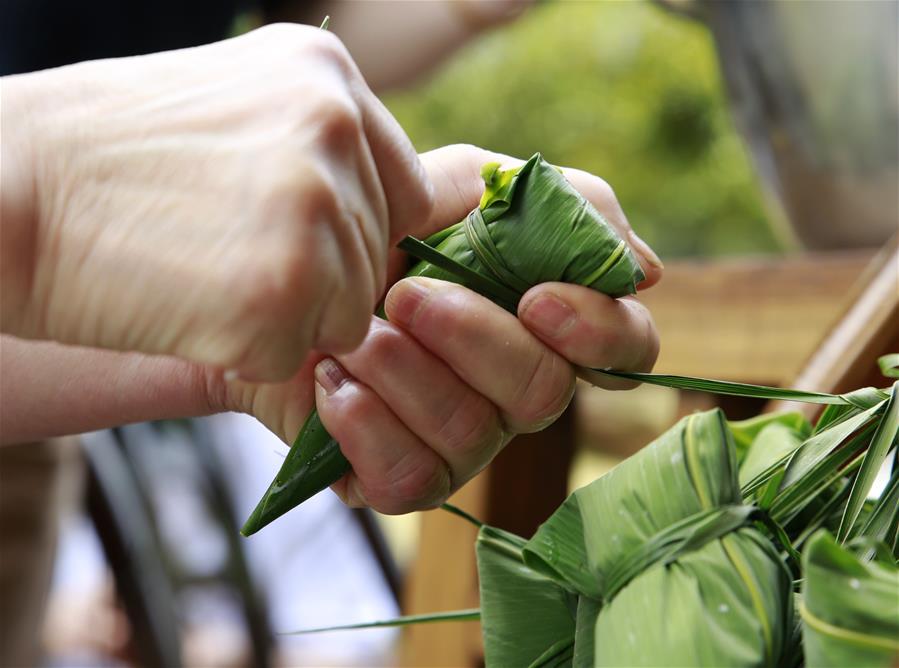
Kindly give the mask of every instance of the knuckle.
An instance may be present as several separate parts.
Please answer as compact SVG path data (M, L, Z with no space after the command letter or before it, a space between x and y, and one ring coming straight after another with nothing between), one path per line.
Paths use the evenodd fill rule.
M336 60L339 62L348 62L352 59L347 48L339 37L333 31L314 29L310 32L308 45L318 54Z
M325 410L329 413L335 425L350 429L350 433L341 434L341 441L346 441L346 445L352 448L352 443L359 439L354 437L352 430L358 426L368 424L379 407L376 401L370 393L362 391L357 391L359 387L354 387L352 393L344 393L340 401L334 406L327 406L331 402L326 402Z
M385 369L394 366L401 356L405 342L404 337L400 332L391 327L384 326L370 328L365 345L367 358L371 364L375 365L379 369Z
M420 459L420 463L397 478L392 485L395 496L399 501L414 504L439 504L449 493L449 477L444 463L435 456Z
M318 135L321 141L329 146L333 144L342 144L358 141L362 131L362 114L357 104L347 95L331 93L323 93L318 96L310 111L311 120L318 129Z
M600 202L607 205L617 207L618 203L617 196L613 188L610 183L600 177L596 177L596 195Z
M442 418L436 432L437 437L449 451L468 457L481 459L494 448L499 446L502 434L501 425L496 410L490 402L480 395L470 391L459 401L454 403L449 411Z
M299 244L286 244L279 248L271 248L261 257L250 258L242 266L232 282L237 285L231 290L241 321L254 323L260 331L272 336L281 332L289 338L310 327L314 318L296 317L298 313L307 315L319 312L318 305L329 291L326 287L333 283L331 276L334 272L320 261L316 254ZM307 280L311 275L315 280Z
M570 365L549 349L543 348L537 361L520 387L519 394L515 402L516 409L510 412L517 431L524 433L541 430L551 423L565 410L574 392L575 378L574 372Z
M436 456L423 456L419 450L407 454L386 477L385 483L365 487L365 495L372 503L372 507L386 514L398 514L437 507L450 495L450 477L446 465Z
M269 157L271 167L257 183L253 194L257 205L256 224L260 235L279 235L289 232L295 234L309 232L311 224L325 220L332 221L341 217L341 203L333 175L325 166L314 160L307 160L297 163L295 155L278 153ZM278 245L292 240L277 238Z

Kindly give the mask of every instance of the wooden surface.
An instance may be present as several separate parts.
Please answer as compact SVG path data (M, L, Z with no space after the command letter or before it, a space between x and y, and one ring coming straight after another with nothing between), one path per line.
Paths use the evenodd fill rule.
M883 387L889 384L877 368L877 358L884 354L899 351L899 239L894 239L872 262L853 287L853 295L837 323L829 332L804 365L794 382L795 386L803 389L834 393L841 393L871 385ZM798 408L810 415L816 411L814 406L792 404L790 408ZM775 403L770 407L775 410L787 407L787 403Z
M653 313L662 342L661 354L655 370L660 373L703 376L763 384L785 385L793 382L822 338L846 311L848 301L853 298L852 287L873 255L870 251L835 254L809 254L792 257L668 263L662 282L639 297Z

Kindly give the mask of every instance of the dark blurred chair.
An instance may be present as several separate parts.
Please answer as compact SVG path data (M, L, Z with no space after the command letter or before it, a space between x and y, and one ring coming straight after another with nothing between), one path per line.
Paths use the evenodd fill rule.
M203 430L190 421L165 427L183 430L193 447L180 447L180 463L190 462L202 481L201 488L209 520L203 529L216 531L227 548L225 560L214 571L192 572L174 556L160 531L152 499L155 490L151 470L138 462L147 457L148 443L126 428L98 432L84 436L82 442L88 466L87 504L116 582L116 586L132 628L132 646L136 663L146 666L176 666L182 664L182 629L179 620L178 592L188 587L208 585L225 587L232 591L240 609L249 640L251 664L263 668L271 665L272 632L269 628L263 599L253 584L239 536L239 526L231 508L217 453L210 445ZM165 456L156 447L152 457Z

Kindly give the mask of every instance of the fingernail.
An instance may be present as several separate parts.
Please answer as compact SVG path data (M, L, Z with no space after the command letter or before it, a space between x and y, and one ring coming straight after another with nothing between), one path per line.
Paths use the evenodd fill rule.
M314 375L316 381L325 391L328 396L333 395L345 383L351 378L346 371L337 361L332 358L325 358L316 365Z
M385 301L385 309L391 322L402 325L411 325L421 306L435 289L435 281L422 277L411 277L399 282L389 291Z
M577 312L567 304L551 293L543 293L535 298L526 305L522 313L522 317L525 322L539 333L549 337L557 337L561 335L571 327L577 319Z
M648 244L643 240L631 229L628 233L630 243L635 252L644 258L649 265L662 270L664 266L661 260Z

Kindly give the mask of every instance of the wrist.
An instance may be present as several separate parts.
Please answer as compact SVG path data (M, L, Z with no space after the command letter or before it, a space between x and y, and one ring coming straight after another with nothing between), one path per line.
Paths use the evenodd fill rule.
M0 144L0 225L0 331L7 333L23 333L28 305L33 286L36 263L38 229L36 197L36 172L33 148L33 132L29 111L28 75L1 78L0 83L0 108L2 140Z

